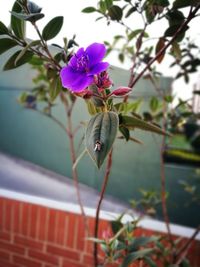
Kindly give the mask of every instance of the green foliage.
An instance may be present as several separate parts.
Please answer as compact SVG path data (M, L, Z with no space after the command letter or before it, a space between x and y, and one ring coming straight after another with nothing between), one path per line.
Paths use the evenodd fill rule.
M117 113L111 112L103 112L97 114L91 118L89 122L87 127L85 136L86 142L86 147L88 151L89 154L96 164L98 168L100 168L112 147L116 137L118 129L118 123L119 125Z
M25 22L22 20L13 15L11 15L11 27L14 33L18 38L23 40L25 37ZM13 5L12 12L20 13L22 12L22 8L19 4L17 0Z
M96 11L96 8L92 7L87 7L83 9L82 12L85 13L92 13Z
M131 130L134 130L136 128L146 131L148 131L163 135L168 135L168 133L163 130L159 127L151 123L145 121L135 116L129 117L131 116L122 116L121 114L120 119L120 126L122 126L126 127Z
M123 11L119 6L115 5L111 6L108 10L108 14L112 21L113 20L119 21L121 20L123 15Z
M59 16L52 19L52 20L48 22L48 23L44 28L42 32L42 36L45 41L47 41L54 38L60 31L62 27L63 23L63 17L61 16Z
M12 15L17 18L21 20L29 21L31 22L35 22L43 18L44 16L45 15L41 13L37 13L29 14L27 15L22 13L18 13L13 11L14 12L11 12Z
M0 35L7 34L8 34L8 30L7 27L3 24L4 23L0 21Z
M150 248L146 248L148 249L143 249L139 251L133 252L128 254L123 261L123 264L122 262L121 267L126 267L130 265L132 263L139 259L141 259L147 256L148 256L154 252L154 250Z
M18 43L14 40L10 38L3 38L2 40L1 38L0 45L0 55L10 49L18 45Z
M19 56L22 50L19 50L13 54L8 60L5 64L3 69L4 71L13 69L18 67L24 64L29 62L33 55L33 52L29 51L26 51L19 59Z

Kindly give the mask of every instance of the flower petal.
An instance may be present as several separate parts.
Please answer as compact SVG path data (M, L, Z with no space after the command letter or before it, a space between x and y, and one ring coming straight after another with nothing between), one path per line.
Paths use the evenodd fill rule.
M96 43L94 43L87 47L87 48L85 52L86 52L89 58L89 65L92 66L98 63L98 62L102 61L103 57L104 57L106 52L106 48L104 44Z
M94 75L106 70L109 66L109 63L105 62L101 62L97 64L90 68L90 71L87 73L90 75Z
M85 74L81 76L79 74L79 77L73 85L71 89L74 92L80 92L84 90L90 85L94 82L93 76L85 76Z
M82 91L93 82L93 77L91 76L87 76L87 74L85 73L77 72L73 70L70 66L69 66L62 68L62 69L60 73L61 80L63 87L68 88L69 90L74 92L78 92Z

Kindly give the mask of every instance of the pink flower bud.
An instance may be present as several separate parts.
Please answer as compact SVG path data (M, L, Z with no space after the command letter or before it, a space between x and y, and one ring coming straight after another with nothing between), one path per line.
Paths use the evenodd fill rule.
M133 90L131 88L127 87L120 87L116 89L110 94L112 95L122 97L120 96L125 96L131 92Z

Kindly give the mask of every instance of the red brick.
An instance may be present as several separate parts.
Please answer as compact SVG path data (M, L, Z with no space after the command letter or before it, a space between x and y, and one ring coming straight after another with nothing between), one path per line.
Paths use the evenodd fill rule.
M29 256L36 259L40 261L44 261L44 262L56 265L58 265L58 258L52 255L47 254L36 251L29 251Z
M23 245L22 246L31 248L36 249L42 250L44 245L42 242L35 241L30 239L18 236L15 236L14 238L14 242L19 245Z
M3 209L4 203L4 199L2 198L0 198L0 215L1 213L0 220L0 231L4 230L3 229L3 224L4 216L3 211L4 207Z
M6 200L5 205L5 210L4 208L5 215L4 213L5 219L4 224L4 228L6 231L10 231L11 230L12 216L11 218L12 206L12 202L8 200Z
M65 244L71 248L74 248L75 246L75 240L76 228L75 230L76 226L76 221L77 217L76 219L77 216L73 214L70 214L69 219L68 227L67 238L67 244Z
M18 264L21 265L29 267L41 267L42 265L42 264L36 261L35 261L21 257L17 256L13 256L13 262Z
M11 236L10 233L6 232L0 232L0 238L1 240L10 241L11 240Z
M51 253L52 254L68 258L78 261L80 260L80 252L76 251L68 250L70 249L65 249L54 246L48 245L47 248L47 252Z
M7 251L14 252L20 254L24 254L25 250L26 249L20 246L15 245L17 244L12 244L4 242L1 242L0 244L0 248L4 250L9 250Z
M77 230L78 232L77 231L76 247L77 249L82 251L85 249L83 248L87 246L86 245L85 243L87 242L85 238L86 236L86 231L84 222L84 218L81 216L80 215L78 222Z
M53 242L55 241L56 237L56 217L58 213L59 212L51 209L49 213L48 229L48 241Z
M22 227L21 231L22 229L22 234L27 236L28 234L30 214L30 209L31 205L27 203L23 203L22 206Z
M65 238L65 234L66 234L68 229L67 228L67 223L66 221L67 217L65 213L63 212L59 212L58 215L57 227L56 232L56 243L61 244L59 245L64 245Z
M90 266L93 266L94 262L94 257L91 255L84 255L83 258L83 263L84 263Z
M73 262L65 260L63 263L62 267L87 267L85 265Z
M14 205L13 206L13 214L12 218L14 218L14 222L13 229L15 233L19 233L20 231L20 222L21 224L20 219L20 202L15 201Z
M1 258L0 261L0 267L22 267L20 265L12 263L8 263L8 262L1 261Z
M3 260L9 260L10 258L10 253L11 252L7 251L0 250L0 259Z
M48 217L49 209L48 209L45 207L39 207L39 226L38 231L37 235L38 233L38 238L41 240L46 240L47 238L47 221Z
M30 219L31 223L30 228L30 235L32 238L36 238L37 232L37 224L39 212L39 210L38 206L34 205L31 206Z

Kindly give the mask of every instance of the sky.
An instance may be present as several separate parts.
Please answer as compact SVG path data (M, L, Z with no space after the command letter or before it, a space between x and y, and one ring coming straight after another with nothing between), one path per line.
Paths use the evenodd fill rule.
M64 24L62 29L58 36L53 39L52 43L63 44L63 37L72 38L75 33L76 35L76 41L81 47L85 47L94 42L112 41L112 37L123 32L122 26L121 26L116 23L112 23L108 27L105 20L100 20L99 22L95 22L97 15L96 13L88 14L81 13L82 9L88 6L94 6L97 4L97 0L75 0L71 1L67 0L59 0L55 1L45 0L35 0L34 2L40 6L45 15L45 17L37 22L39 28L42 29L47 23L51 19L56 16L64 16ZM196 82L200 80L200 76L197 73L192 76L190 83L186 85L182 79L178 79L173 84L174 94L180 96L184 99L191 97L191 93ZM9 11L10 11L15 0L0 0L1 9L0 10L0 19L4 24L9 25L10 19ZM196 42L200 43L200 38L199 19L196 19L191 25L191 34L196 40ZM107 60L108 60L110 64L127 69L130 69L130 62L126 62L123 64L119 62L116 56L111 54ZM159 71L163 72L165 76L172 76L174 72L169 67L170 59L167 59L165 64L159 67ZM160 36L163 32L163 25L157 24L156 26L149 29L151 36L155 37ZM38 38L30 22L27 26L27 37L34 39ZM139 26L139 21L128 21L129 25L133 28L137 29Z

